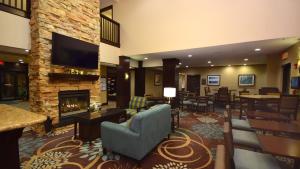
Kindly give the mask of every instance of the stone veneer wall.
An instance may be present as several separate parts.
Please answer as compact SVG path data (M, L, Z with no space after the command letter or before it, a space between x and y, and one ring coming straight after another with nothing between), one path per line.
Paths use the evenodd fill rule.
M38 113L48 115L55 119L58 119L58 92L65 90L76 90L89 89L91 96L91 102L95 101L100 102L100 82L99 81L49 81L48 72L65 72L65 67L51 64L51 56L52 32L56 32L68 36L85 41L98 45L100 44L100 17L99 13L100 7L100 0L32 0L32 9L30 25L31 27L31 49L29 65L29 83L30 97L29 101L31 110ZM85 70L95 74L100 74L100 61L98 70Z

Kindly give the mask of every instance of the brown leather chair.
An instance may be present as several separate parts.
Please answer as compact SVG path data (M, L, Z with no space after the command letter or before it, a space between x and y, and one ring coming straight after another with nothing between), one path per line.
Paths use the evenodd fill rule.
M230 93L227 87L221 87L215 95L215 101L218 103L225 104L225 105L230 103Z

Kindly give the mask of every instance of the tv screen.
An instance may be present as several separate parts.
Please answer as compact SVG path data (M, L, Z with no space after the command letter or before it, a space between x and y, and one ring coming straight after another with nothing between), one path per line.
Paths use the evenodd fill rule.
M52 64L65 66L76 67L91 69L98 69L98 60L99 46L86 42L76 39L69 37L56 33L52 33L52 58L51 60Z
M292 77L291 80L291 88L294 89L300 89L300 77Z

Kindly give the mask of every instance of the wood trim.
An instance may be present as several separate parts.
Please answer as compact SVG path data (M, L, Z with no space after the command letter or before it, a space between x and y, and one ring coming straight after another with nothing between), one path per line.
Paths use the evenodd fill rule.
M101 9L100 10L100 16L102 12L105 12L109 10L112 10L112 18L114 18L113 15L113 5L112 5L105 7Z

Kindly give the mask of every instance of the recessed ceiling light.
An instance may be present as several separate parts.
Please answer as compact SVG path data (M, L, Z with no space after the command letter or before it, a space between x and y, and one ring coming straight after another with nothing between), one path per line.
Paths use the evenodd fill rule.
M244 61L248 61L248 58L245 58Z
M25 49L25 52L29 52L29 50L27 49Z
M245 66L247 66L247 64L242 64Z
M187 56L190 58L193 56L190 54Z
M212 67L214 67L214 65L209 65Z
M208 64L211 64L213 62L209 61L208 60Z
M231 65L228 65L228 67L231 67Z
M22 64L25 62L22 62L24 61L20 62Z
M183 63L179 62L179 66L180 65Z
M187 68L190 66L187 66L189 65L185 66Z
M260 48L256 48L255 51L258 52L262 50Z
M23 62L23 60L21 59L19 59L19 62Z
M148 58L146 57L143 59L148 60Z

